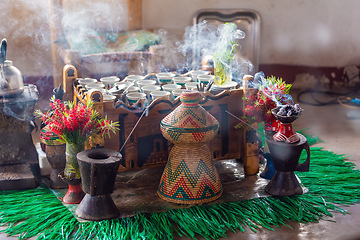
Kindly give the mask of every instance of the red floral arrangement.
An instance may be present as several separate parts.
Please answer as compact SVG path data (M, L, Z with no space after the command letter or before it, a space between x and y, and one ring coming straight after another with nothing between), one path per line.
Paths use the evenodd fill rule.
M278 104L284 104L292 100L291 96L289 95L291 84L286 84L282 79L272 76L267 78L262 78L262 80L257 84L257 88L251 90L252 94L244 97L245 106L243 110L244 114L243 120L245 121L240 123L235 128L245 127L252 124L256 123L265 122L265 130L271 130L272 124L275 120L274 116L271 112L271 109L276 108Z
M91 100L87 101L86 105L80 103L76 105L72 102L68 101L65 105L61 100L53 98L50 99L50 105L51 109L45 113L43 113L39 110L36 111L36 115L41 116L42 121L49 126L50 131L57 135L59 137L58 141L74 145L84 144L91 136L93 140L96 137L104 137L105 135L110 136L110 132L115 133L118 129L118 122L111 122L106 119L101 119L98 112L93 109L93 103Z

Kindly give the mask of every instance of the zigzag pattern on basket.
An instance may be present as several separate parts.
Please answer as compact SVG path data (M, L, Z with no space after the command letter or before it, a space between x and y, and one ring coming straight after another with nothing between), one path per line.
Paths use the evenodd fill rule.
M193 199L194 197L193 193L191 191L186 184L184 179L182 175L179 180L175 183L175 185L170 191L168 195L169 195L176 198Z
M194 188L196 186L199 179L202 173L204 172L214 181L216 181L217 177L216 177L214 169L209 169L209 167L205 164L203 160L200 159L196 170L194 174L192 173L186 164L185 160L183 159L176 168L175 171L172 171L172 168L170 159L169 158L169 163L166 168L168 168L164 170L167 171L168 175L172 177L168 178L169 185L170 184L176 180L181 173L184 173L186 178L191 184Z
M200 160L195 172L196 173L192 173L186 164L185 160L182 160L173 172L172 170L171 161L169 161L164 172L159 188L159 192L164 195L171 198L192 199L204 199L213 197L221 192L221 186L217 186L216 182L217 178L214 169L210 169L202 160Z
M190 128L194 127L195 128L199 128L200 126L195 122L191 116L186 116L187 118L181 123L179 127L182 128L189 128L188 124L189 126L190 124Z
M176 199L192 200L196 200L212 198L222 192L222 188L220 185L220 189L216 188L206 177L204 177L197 192L194 194L191 190L186 184L183 176L181 176L168 193L166 190L167 189L165 181L161 181L158 192L163 195L169 198Z
M173 113L176 113L172 115L173 117L170 122L171 125L174 125L179 122L182 121L183 118L189 116L189 115L193 117L194 119L198 121L204 125L206 125L207 119L206 115L205 114L201 112L201 116L198 116L197 113L193 112L191 108L188 108L185 112L181 114L177 117L175 116L177 116L176 112ZM178 109L175 109L175 111L178 111Z

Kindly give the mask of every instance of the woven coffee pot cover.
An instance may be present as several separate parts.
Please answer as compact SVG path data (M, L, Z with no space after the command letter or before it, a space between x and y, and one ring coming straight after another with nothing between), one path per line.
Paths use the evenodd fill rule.
M171 150L168 161L163 173L158 190L158 195L166 201L185 204L198 204L212 201L220 197L222 193L222 186L216 169L212 160L212 156L206 142L214 138L217 133L219 126L218 121L203 108L199 104L201 97L200 92L186 91L180 97L182 104L162 120L160 125L163 136L170 141L174 143L174 147Z
M180 97L182 104L173 111L162 120L160 125L163 136L168 140L174 143L185 143L189 144L194 143L206 142L214 138L217 133L219 126L218 121L202 107L199 104L202 95L198 92L190 91L184 91Z

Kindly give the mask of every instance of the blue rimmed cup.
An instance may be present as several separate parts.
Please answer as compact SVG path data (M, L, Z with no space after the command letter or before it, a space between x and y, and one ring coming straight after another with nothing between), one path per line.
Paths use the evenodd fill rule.
M166 91L154 91L150 93L151 99L154 100L161 98L171 99L170 98L170 94L171 96L170 92Z
M191 83L187 83L185 84L186 90L188 90L197 91L198 89L198 83L196 82L189 82Z
M180 85L176 84L166 84L168 85L164 85L163 84L162 89L165 91L171 92L176 89L180 89L181 87Z
M121 80L116 76L108 76L110 77L106 77L100 78L100 80L105 86L105 88L109 90L110 89L113 87L114 87L115 83L119 82Z
M163 73L157 73L156 76L160 85L171 84L172 82L173 77L175 77L175 74L173 73L161 72Z
M173 80L174 83L179 85L183 88L185 88L185 84L191 82L192 80L192 78L191 77L181 76L176 76L178 77L174 77Z
M128 100L131 105L136 103L137 102L141 99L144 99L145 101L146 95L145 93L135 92L131 92L127 94L126 95L126 96Z

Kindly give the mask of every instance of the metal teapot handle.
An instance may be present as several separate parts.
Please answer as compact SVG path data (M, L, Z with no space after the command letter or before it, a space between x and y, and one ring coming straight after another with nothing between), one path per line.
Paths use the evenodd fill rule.
M306 141L304 146L304 150L305 149L307 153L307 157L306 161L298 165L295 171L306 172L310 171L309 170L310 162L310 150L308 142Z

